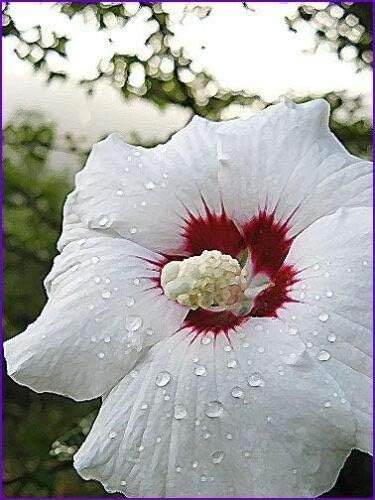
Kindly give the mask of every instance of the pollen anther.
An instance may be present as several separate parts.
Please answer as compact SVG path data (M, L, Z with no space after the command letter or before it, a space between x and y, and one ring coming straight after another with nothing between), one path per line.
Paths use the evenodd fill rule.
M167 297L179 303L192 309L230 306L242 299L244 291L247 286L247 273L245 269L241 269L240 263L230 255L226 255L217 250L205 250L201 255L190 257L181 261L173 261L166 264L161 273L161 285Z

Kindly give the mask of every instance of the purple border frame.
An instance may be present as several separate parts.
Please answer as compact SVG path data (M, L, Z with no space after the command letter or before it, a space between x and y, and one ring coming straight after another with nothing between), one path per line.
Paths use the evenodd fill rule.
M0 435L0 452L1 470L3 471L3 407L3 373L1 374L0 395L0 408L1 412ZM375 15L375 0L368 1L364 0L356 0L352 3L368 3L373 4L372 15L372 31L373 37L372 46L374 51L375 45L374 35ZM81 499L94 500L102 500L109 497L87 497L81 496L79 497L52 497L55 498L61 498L65 500L77 500ZM35 498L49 498L47 497L5 497L3 493L3 487L1 481L0 490L0 498L7 498L11 499L22 498L22 500L35 500ZM55 2L44 1L40 2L36 0L11 0L9 3L65 3L61 1ZM3 269L3 233L1 230L0 240L1 244L0 257L1 270ZM0 88L1 92L0 101L1 107L0 111L2 119L3 101L3 83L1 78ZM0 195L1 203L3 200L3 173L1 170L0 185ZM375 314L375 297L373 291L372 296L372 301L373 313L372 317L374 326ZM75 0L75 3L99 3L93 0ZM185 0L166 0L165 3L181 3ZM261 0L256 3L278 3L274 0ZM375 122L375 114L374 97L372 101L373 111L372 109L373 122ZM283 499L288 498L291 500L295 500L308 497L283 497ZM228 0L214 0L214 3L229 3ZM3 309L3 297L1 292L1 297L0 301L1 307L1 318ZM1 271L0 278L1 290L3 289L3 275ZM375 145L375 133L373 128L372 133L372 144ZM192 499L196 497L166 497L172 499L188 498ZM3 361L3 348L1 341L2 369L4 368ZM235 497L239 500L244 500L248 498L258 498L256 497ZM3 228L2 209L0 215L0 220L1 228ZM375 357L375 340L373 343L373 361ZM160 497L137 497L152 500ZM1 143L1 158L3 158L3 140ZM336 500L350 497L329 497ZM373 448L375 444L374 433L374 421L373 424ZM373 263L375 254L374 240L373 241ZM1 52L0 56L1 70L3 61ZM287 3L301 3L295 0L292 0ZM373 466L373 480L375 473L375 463ZM127 497L121 496L111 497L122 499ZM2 26L0 27L1 37L1 45L2 43ZM344 3L339 1L335 0L330 3ZM374 491L372 497L360 497L363 498L375 498ZM125 3L139 3L133 0ZM229 0L232 3L242 3L237 1ZM318 3L316 0L308 3ZM374 171L373 173L373 187L374 185ZM372 194L374 202L374 189ZM373 389L373 396L375 396L374 387ZM375 275L373 273L373 285ZM226 497L216 498L219 500ZM146 3L153 3L147 0ZM270 497L276 499L280 497ZM374 84L373 86L373 95L374 93ZM373 216L375 212L373 208ZM268 497L262 497L263 499Z

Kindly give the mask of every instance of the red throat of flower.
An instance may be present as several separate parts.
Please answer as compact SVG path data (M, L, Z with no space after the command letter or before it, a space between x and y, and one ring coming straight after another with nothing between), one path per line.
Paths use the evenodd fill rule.
M167 256L157 264L161 271L166 264L174 260L181 260L189 256L198 256L205 250L217 250L238 259L243 251L248 250L251 257L252 266L255 273L261 273L269 278L271 284L256 296L251 310L245 315L238 315L231 311L213 311L200 308L189 311L182 328L187 328L193 333L195 338L199 335L211 332L215 335L223 333L227 335L252 317L277 317L279 310L292 300L289 295L290 288L297 280L297 270L293 267L284 263L292 242L292 238L288 237L289 230L288 221L277 221L274 212L269 212L265 209L252 216L245 224L238 226L228 216L223 206L219 214L213 213L209 208L203 199L204 214L195 215L188 211L183 221L181 232L184 242L181 250L181 256ZM155 285L160 286L160 276Z

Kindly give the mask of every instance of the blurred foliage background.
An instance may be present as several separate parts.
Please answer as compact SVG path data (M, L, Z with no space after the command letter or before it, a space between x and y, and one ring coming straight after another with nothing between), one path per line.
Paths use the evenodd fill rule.
M42 284L56 253L56 242L60 232L63 202L73 183L66 170L50 168L49 159L55 150L75 155L79 165L84 165L88 150L80 148L71 133L58 138L55 125L45 116L24 112L13 117L4 127L3 173L4 179L3 207L4 229L4 334L6 339L20 332L38 316L46 300ZM186 108L193 113L219 120L226 108L233 104L261 109L270 104L257 95L221 88L212 76L204 71L198 71L183 49L174 47L173 40L174 35L168 14L160 3L115 3L82 4L63 2L55 7L72 20L82 12L99 31L107 31L116 25L125 28L132 17L142 15L153 25L146 43L147 50L141 54L114 53L109 59L100 61L95 78L80 81L79 85L90 94L95 93L98 82L106 80L127 100L137 97L150 101L163 108L173 104ZM99 406L99 401L77 403L54 395L36 394L13 383L5 376L4 447L4 492L6 496L109 496L98 483L82 481L72 468L72 457L87 433ZM328 4L323 8L302 4L285 22L291 31L297 31L302 23L310 23L316 33L316 47L327 42L340 58L349 53L356 63L357 71L368 69L372 63L371 42L371 3ZM3 3L3 36L18 39L14 55L45 75L47 82L69 79L69 74L50 65L51 52L64 60L66 56L67 36L50 31L47 36L40 25L24 31L18 27L10 12L9 3ZM333 111L331 122L332 129L352 153L368 159L371 154L371 123L356 112L363 104L361 95L356 96L331 92L323 96L330 104ZM334 489L325 496L371 496L371 464L369 456L354 451L346 464ZM185 10L200 20L210 15L211 8L202 4L188 4ZM250 16L254 6L243 3ZM134 72L141 76L135 85Z

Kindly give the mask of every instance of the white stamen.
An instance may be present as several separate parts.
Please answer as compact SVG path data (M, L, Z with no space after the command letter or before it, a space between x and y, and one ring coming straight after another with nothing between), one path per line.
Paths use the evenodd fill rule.
M240 263L229 255L225 255L217 250L205 250L201 255L188 258L181 261L173 261L165 265L161 274L161 285L167 297L193 309L230 306L242 299L243 293L247 286L247 273L245 269L241 269Z

